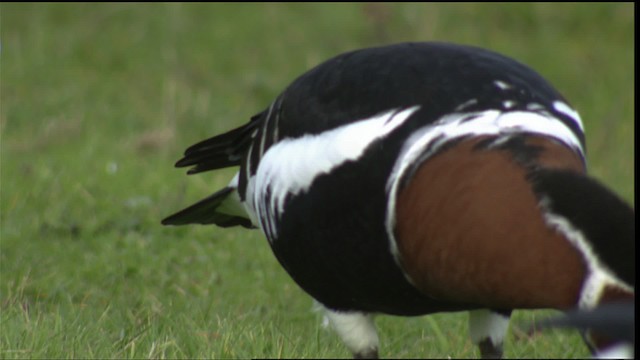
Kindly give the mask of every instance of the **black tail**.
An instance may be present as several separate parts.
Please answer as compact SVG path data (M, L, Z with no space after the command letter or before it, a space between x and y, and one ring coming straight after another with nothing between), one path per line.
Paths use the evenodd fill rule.
M237 190L232 187L226 187L221 190L206 198L162 220L163 225L209 224L214 224L223 227L242 226L246 228L253 228L251 221L246 217L221 212L219 208L224 207L225 203L235 201L231 196Z
M259 113L251 118L249 123L191 146L184 152L184 157L175 163L176 167L194 166L186 173L194 174L206 171L240 165L244 154L250 145L254 131L258 126L263 113ZM222 227L241 226L248 228L253 228L252 223L244 212L238 198L236 186L228 186L206 198L162 220L162 225L209 224L214 224Z
M176 167L185 167L195 165L187 174L194 174L206 171L211 170L240 165L244 153L251 143L253 130L258 127L262 112L252 117L250 122L242 126L227 132L208 139L191 146L185 151L184 157L175 164Z
M593 178L575 172L559 170L535 170L531 175L535 191L549 200L549 210L566 218L588 238L593 249L602 262L622 280L631 286L635 286L635 213L633 208Z

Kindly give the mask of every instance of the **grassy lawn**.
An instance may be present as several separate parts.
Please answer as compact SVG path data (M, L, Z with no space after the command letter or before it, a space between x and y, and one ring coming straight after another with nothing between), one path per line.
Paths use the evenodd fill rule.
M323 327L321 316L312 310L311 301L280 268L260 232L210 227L161 227L159 219L227 184L233 169L189 177L172 167L187 145L242 123L262 109L296 76L327 58L351 49L399 41L438 40L470 44L494 49L532 66L550 80L580 112L586 126L590 172L630 202L634 199L634 6L630 4L149 4L0 4L0 130L0 358L238 358L261 357L350 357L334 334ZM467 338L467 314L443 314L414 318L378 317L382 357L474 357L479 355ZM506 344L506 357L583 357L589 355L576 332L552 331L531 337L522 332L529 322L552 314L547 311L517 311Z

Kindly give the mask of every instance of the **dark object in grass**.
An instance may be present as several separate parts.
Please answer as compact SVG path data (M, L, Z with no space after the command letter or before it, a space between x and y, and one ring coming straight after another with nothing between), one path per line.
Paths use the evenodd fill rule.
M584 334L588 331L597 333L600 337L604 337L601 341L606 342L608 345L596 353L596 357L603 357L606 352L608 358L613 355L617 357L634 357L634 353L614 352L620 350L625 351L627 347L632 351L635 344L635 303L630 301L616 302L603 304L591 310L576 309L567 311L564 315L543 320L531 327L530 333L537 332L550 328L571 328L579 330Z

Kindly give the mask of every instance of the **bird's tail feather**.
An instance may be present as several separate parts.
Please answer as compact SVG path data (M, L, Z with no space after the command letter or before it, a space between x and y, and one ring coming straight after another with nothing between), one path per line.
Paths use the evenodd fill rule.
M261 113L252 117L250 122L242 126L200 142L189 147L184 153L184 157L175 164L176 167L181 167L194 166L188 172L188 174L194 174L206 171L240 165L244 153L249 146L251 142L253 132L259 123Z
M241 206L237 192L235 187L229 186L222 189L208 197L166 218L161 221L163 225L209 224L214 224L223 227L242 226L246 228L253 228L251 220L237 211L232 211L232 209L236 209Z

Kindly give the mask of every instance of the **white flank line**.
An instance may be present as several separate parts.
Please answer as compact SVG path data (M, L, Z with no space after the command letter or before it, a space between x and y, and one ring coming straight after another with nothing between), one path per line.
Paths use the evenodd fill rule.
M562 113L573 119L580 129L580 130L584 132L584 128L579 113L570 107L565 103L560 101L554 101L553 106L557 111Z
M503 112L499 110L487 110L473 113L457 113L446 115L435 123L417 130L405 142L387 182L388 203L386 221L386 228L390 241L390 250L399 265L401 261L394 234L395 222L395 205L399 183L407 171L413 167L418 159L424 161L433 154L443 145L452 140L467 136L481 136L485 135L506 136L524 133L546 136L556 139L578 152L584 154L582 146L575 133L564 123L546 112L515 111ZM431 149L426 154L425 149Z
M587 265L587 276L582 287L579 302L579 307L585 309L591 309L596 306L600 298L605 287L609 285L629 291L633 291L632 287L619 279L605 266L601 262L584 236L584 234L573 226L568 219L556 214L549 212L545 212L544 217L546 223L554 228L564 236L581 254ZM549 200L544 198L540 205L544 212Z

